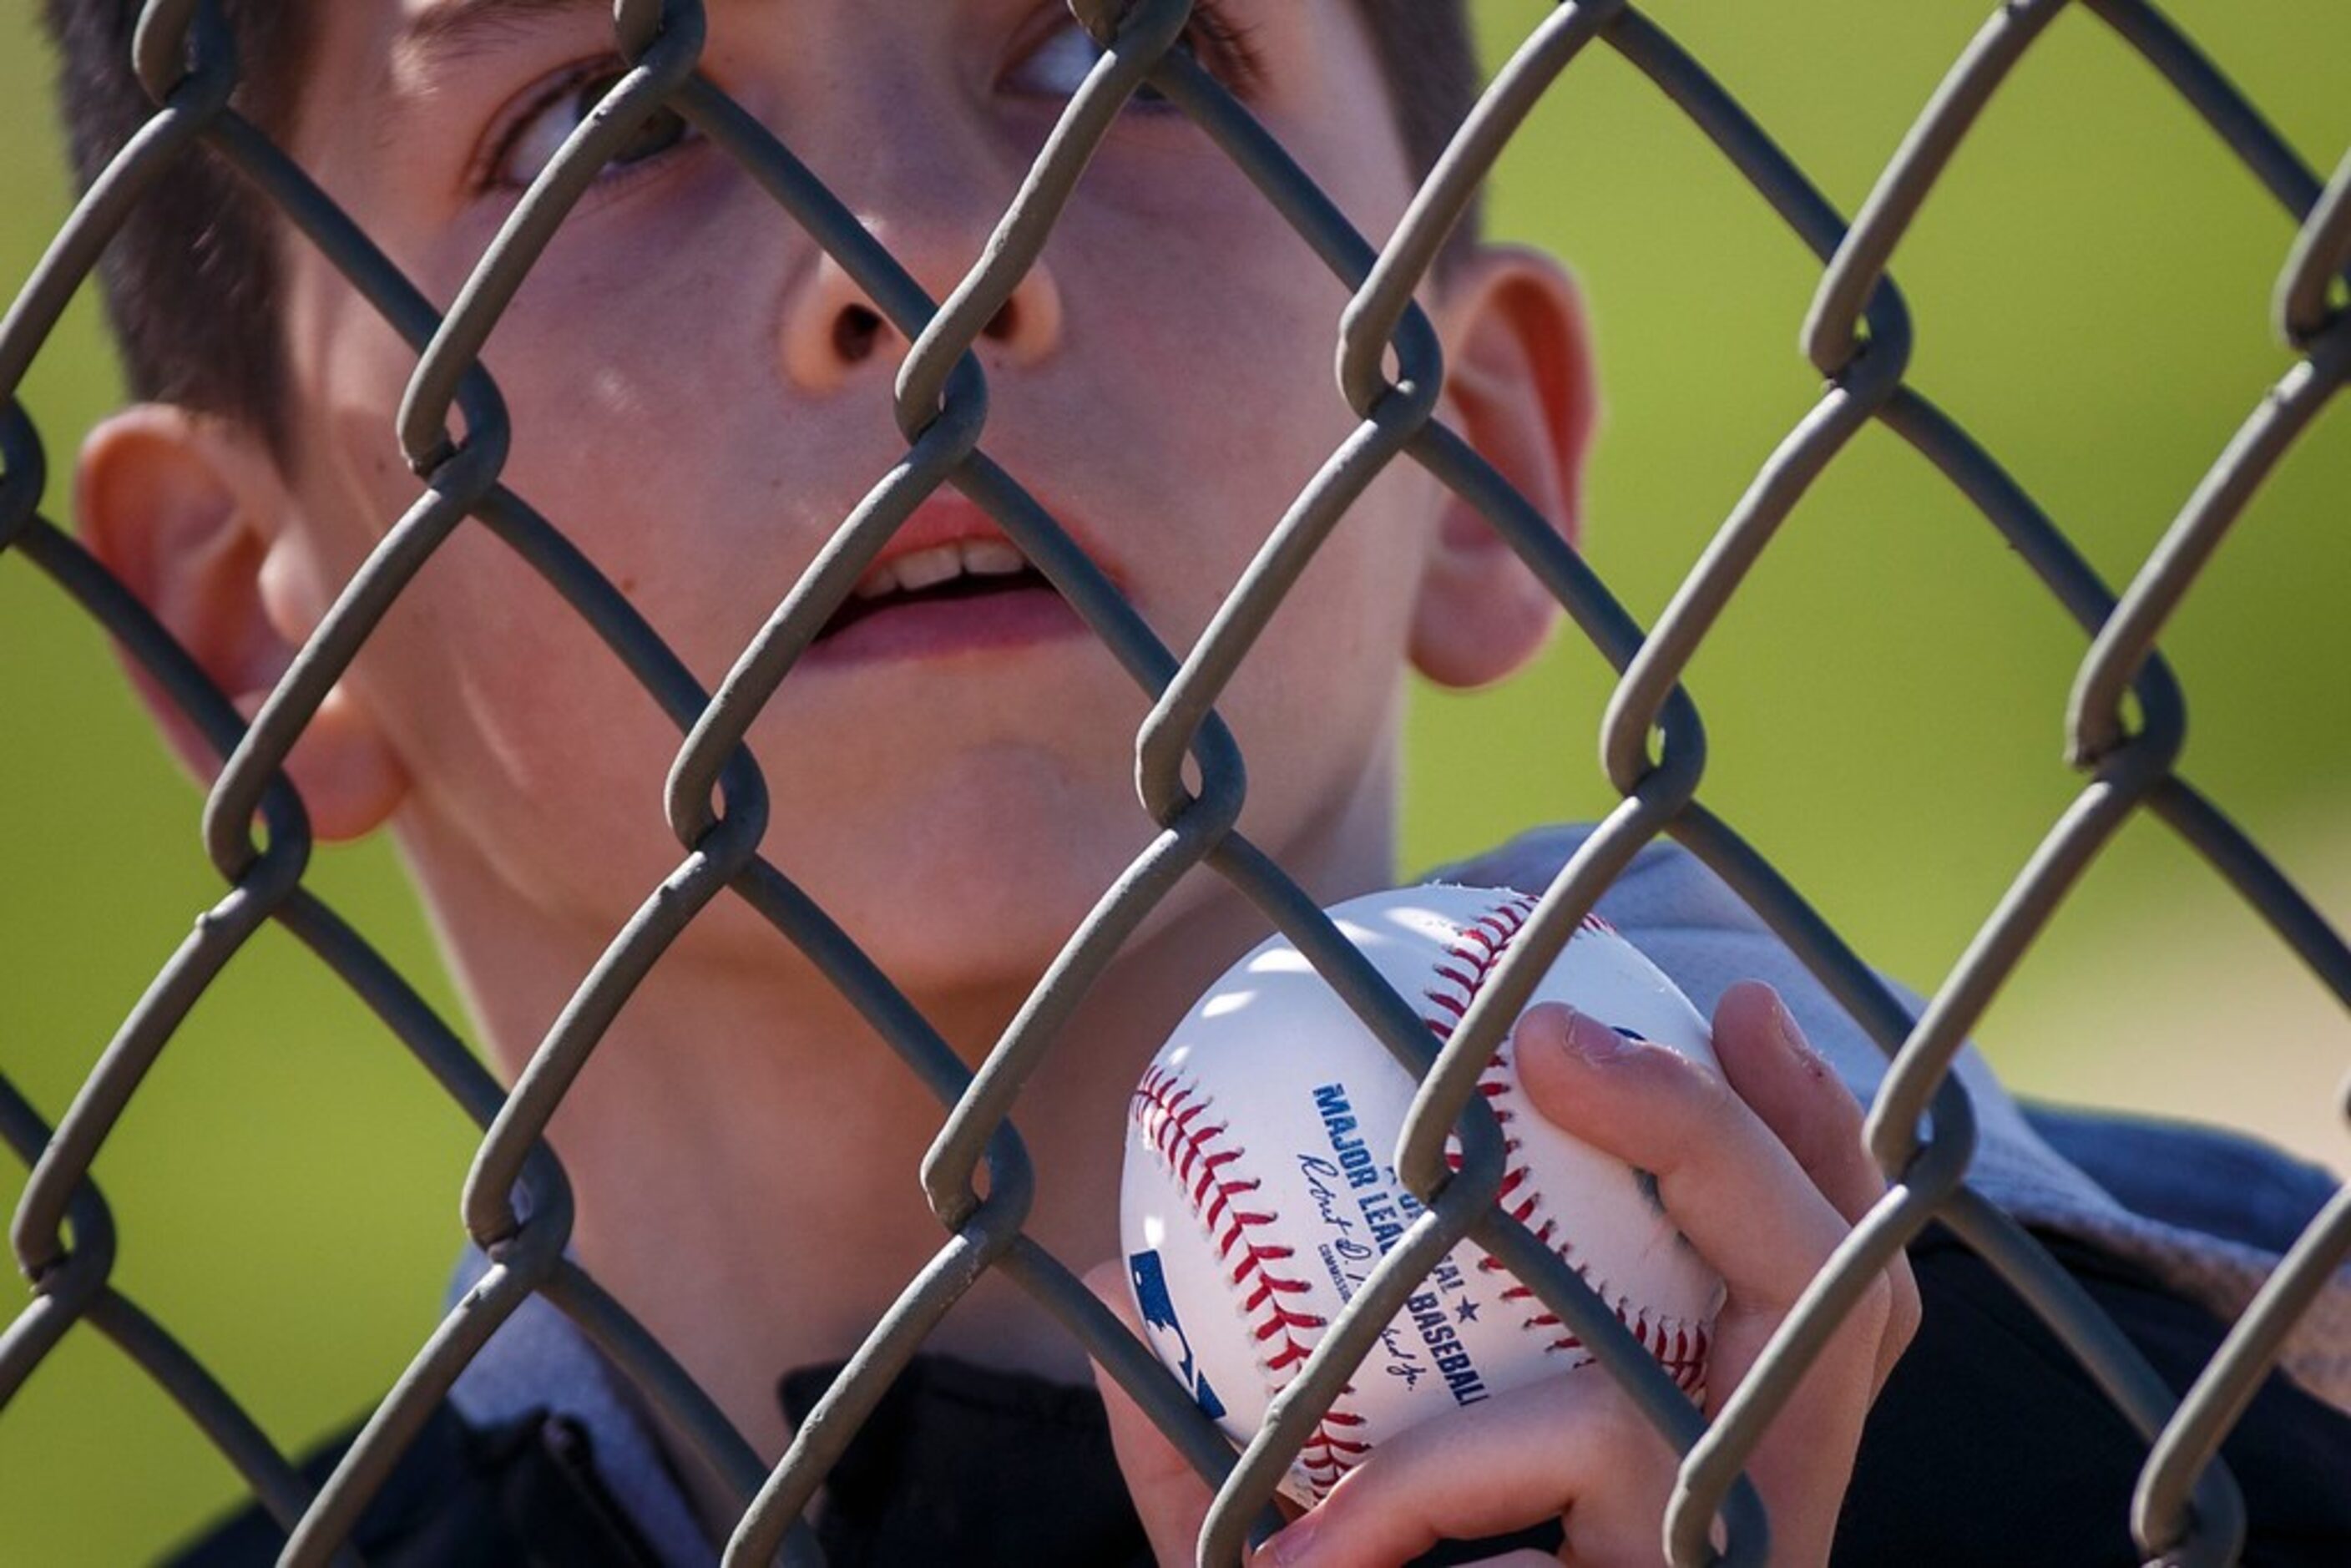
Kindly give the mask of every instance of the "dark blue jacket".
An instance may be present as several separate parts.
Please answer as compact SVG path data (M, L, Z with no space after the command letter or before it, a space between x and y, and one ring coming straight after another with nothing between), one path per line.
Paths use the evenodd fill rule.
M1931 1228L1911 1250L1925 1308L1919 1333L1871 1413L1837 1539L1836 1563L2087 1568L2139 1562L2126 1528L2130 1495L2147 1448L2023 1301L1951 1236ZM926 1356L893 1388L830 1479L820 1535L835 1565L1149 1563L1092 1393ZM566 1568L650 1563L654 1560L601 1481L586 1434L572 1421L537 1415L495 1429L475 1429L442 1409L366 1515L354 1543L374 1565L562 1564ZM2334 1178L2247 1139L2217 1131L2034 1107L2032 1124L2059 1151L2140 1213L2283 1251L2335 1190ZM2351 1565L2351 1418L2273 1375L2221 1450L2248 1500L2248 1564ZM2041 1238L2176 1389L2185 1390L2218 1344L2226 1325L2130 1266L2075 1239ZM217 1531L178 1561L197 1568L273 1562L284 1535L256 1509ZM794 1420L814 1403L831 1370L805 1369L784 1377L778 1395ZM1440 1548L1426 1563L1473 1562L1500 1542ZM1556 1547L1556 1527L1512 1542ZM337 1449L309 1466L323 1479Z

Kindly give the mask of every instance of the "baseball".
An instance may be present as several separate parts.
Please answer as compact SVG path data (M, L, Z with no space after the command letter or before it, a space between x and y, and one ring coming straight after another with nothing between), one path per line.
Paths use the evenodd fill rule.
M1245 956L1186 1015L1133 1093L1122 1181L1122 1240L1135 1305L1158 1357L1237 1444L1245 1444L1347 1301L1421 1209L1390 1163L1416 1083L1291 945L1278 936ZM1499 1200L1595 1289L1687 1391L1698 1395L1721 1281L1666 1217L1648 1176L1559 1131L1520 1097L1507 1039L1479 1082L1505 1134L1508 1166ZM1382 1335L1290 1470L1281 1490L1301 1504L1313 1504L1389 1433L1594 1359L1534 1293L1468 1240L1439 1262ZM1431 885L1367 895L1332 909L1334 923L1442 1038L1448 1034L1529 919L1536 900L1510 891ZM1579 929L1533 993L1713 1065L1706 1021L1664 975L1596 917Z

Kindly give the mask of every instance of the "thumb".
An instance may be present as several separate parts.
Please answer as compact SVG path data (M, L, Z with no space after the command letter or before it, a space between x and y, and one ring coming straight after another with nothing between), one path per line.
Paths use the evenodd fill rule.
M1181 1568L1195 1562L1197 1542L1213 1494L1189 1463L1113 1377L1097 1364L1094 1376L1106 1409L1114 1453L1157 1563L1163 1568ZM1146 1337L1135 1312L1122 1263L1113 1260L1087 1271L1082 1281L1139 1338Z

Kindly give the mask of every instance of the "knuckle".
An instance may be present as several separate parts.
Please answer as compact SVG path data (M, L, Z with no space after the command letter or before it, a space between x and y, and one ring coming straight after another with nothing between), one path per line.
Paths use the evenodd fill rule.
M1693 1114L1708 1124L1741 1118L1752 1114L1748 1104L1723 1073L1697 1062L1689 1061L1666 1050L1659 1053L1671 1059L1676 1086Z
M1920 1305L1915 1281L1906 1260L1898 1252L1892 1261L1871 1275L1866 1288L1855 1301L1847 1320L1854 1328L1863 1331L1864 1341L1899 1352L1914 1338L1920 1320Z
M1899 1350L1907 1346L1915 1338L1922 1322L1923 1307L1916 1279L1905 1257L1898 1256L1888 1271L1889 1286L1893 1295L1892 1318L1886 1332L1887 1342Z
M1883 1332L1893 1322L1896 1309L1896 1292L1887 1270L1880 1269L1870 1275L1866 1288L1855 1304L1854 1315L1857 1318L1865 1316Z

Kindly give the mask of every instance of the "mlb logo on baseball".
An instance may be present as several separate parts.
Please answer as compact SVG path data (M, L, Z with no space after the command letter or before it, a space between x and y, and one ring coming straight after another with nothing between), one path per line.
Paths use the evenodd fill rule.
M1156 1250L1146 1250L1129 1257L1129 1278L1146 1333L1164 1364L1176 1373L1204 1413L1215 1420L1223 1417L1226 1409L1196 1366L1197 1362L1168 1295L1162 1261Z

